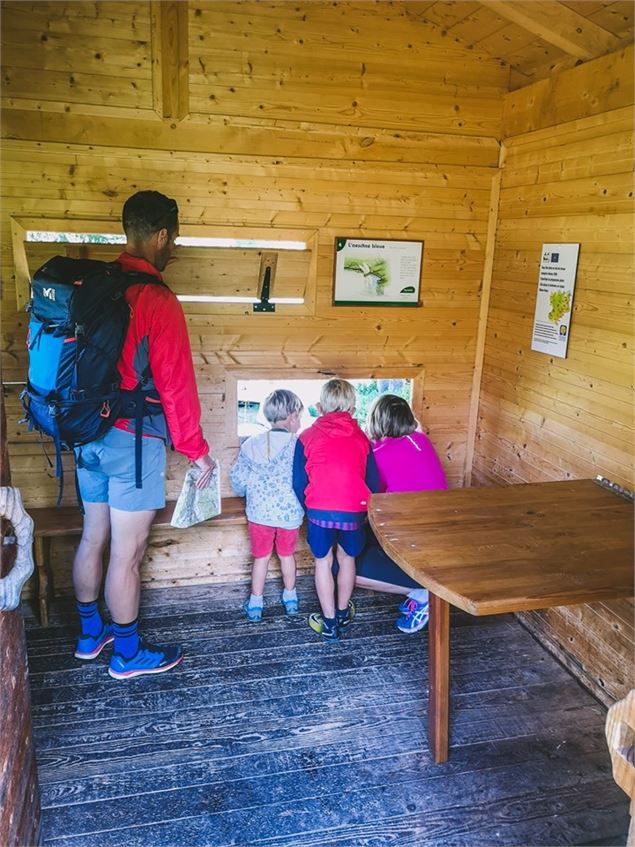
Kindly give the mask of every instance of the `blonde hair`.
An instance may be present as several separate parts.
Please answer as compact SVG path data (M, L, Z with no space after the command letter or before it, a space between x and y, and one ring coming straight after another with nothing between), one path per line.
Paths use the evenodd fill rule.
M368 436L373 440L379 440L386 437L395 438L410 434L417 429L418 424L407 401L397 395L389 394L380 395L374 402L367 417L366 429Z
M303 404L299 397L291 391L284 389L277 389L267 396L263 404L263 414L266 420L272 424L286 419L294 412L300 413L303 408Z
M321 390L320 397L320 406L323 414L340 411L352 413L355 410L356 400L355 390L351 383L342 379L334 378L325 383Z

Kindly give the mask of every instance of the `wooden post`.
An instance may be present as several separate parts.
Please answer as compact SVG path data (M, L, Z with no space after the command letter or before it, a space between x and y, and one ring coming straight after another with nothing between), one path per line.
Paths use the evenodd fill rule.
M429 624L429 695L428 700L429 722L429 744L435 764L447 761L449 746L449 604L430 591L429 598L429 609L430 613Z
M39 843L40 819L40 795L32 733L28 676L23 619L19 610L0 613L0 719L2 723L0 739L0 844L4 847L14 847ZM3 487L10 485L10 469L6 438L6 422L4 404L4 389L0 393L0 436L1 448L0 483Z
M492 179L489 213L480 301L479 317L472 383L467 432L467 444L464 471L464 486L469 486L471 482L480 395L480 388L483 370L483 365L494 256L498 218L498 211L505 147L501 144L499 156L499 169Z
M161 118L180 121L189 114L189 76L188 13L188 3L169 0L152 0L151 5L151 36L154 109Z

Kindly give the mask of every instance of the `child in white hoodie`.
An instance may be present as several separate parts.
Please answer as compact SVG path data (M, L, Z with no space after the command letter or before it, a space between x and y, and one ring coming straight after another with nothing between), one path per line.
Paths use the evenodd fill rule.
M237 459L230 471L230 482L237 495L246 497L246 512L253 558L251 595L242 607L249 621L260 622L264 605L263 594L268 565L274 545L280 560L284 588L281 599L288 615L297 615L299 606L296 590L296 564L294 555L304 512L293 490L292 483L293 460L303 403L292 391L280 389L271 393L264 401L263 414L271 426L270 430L248 438L242 445Z

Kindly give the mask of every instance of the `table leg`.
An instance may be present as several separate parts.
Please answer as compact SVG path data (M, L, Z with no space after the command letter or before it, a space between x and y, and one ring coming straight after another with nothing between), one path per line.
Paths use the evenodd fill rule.
M449 691L449 603L430 592L429 597L429 691L429 743L433 758L436 763L443 763L448 759Z

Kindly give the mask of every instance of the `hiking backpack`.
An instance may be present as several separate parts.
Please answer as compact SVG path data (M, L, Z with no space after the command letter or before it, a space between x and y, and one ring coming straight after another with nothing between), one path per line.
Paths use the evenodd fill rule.
M69 450L97 439L104 435L120 417L134 418L136 422L135 462L137 487L141 488L141 428L144 414L161 412L160 404L144 402L148 396L158 396L143 389L150 376L149 368L133 391L120 391L121 378L117 369L129 322L130 310L125 298L126 288L137 283L164 284L156 277L148 274L124 271L117 263L55 256L36 271L33 278L27 345L29 353L28 382L21 396L28 426L54 439L56 453L56 474L60 479L59 505L63 491L62 450Z

